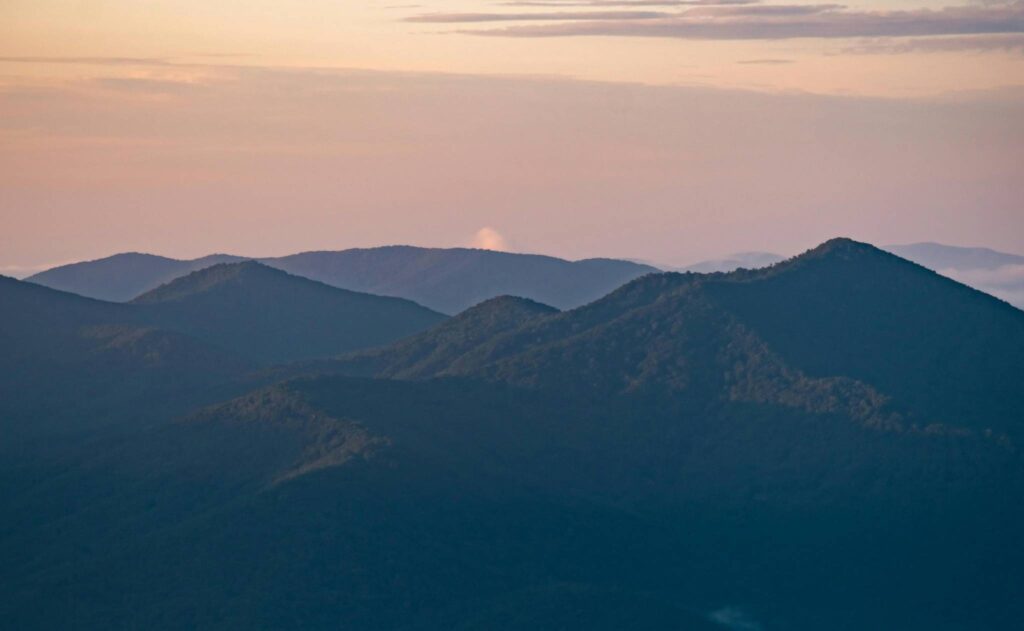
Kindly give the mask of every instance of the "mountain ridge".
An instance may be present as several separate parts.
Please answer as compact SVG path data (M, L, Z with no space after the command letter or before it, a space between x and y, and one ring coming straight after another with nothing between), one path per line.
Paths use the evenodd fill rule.
M150 315L156 322L180 329L200 339L228 347L237 353L265 362L279 362L325 356L387 343L417 332L443 320L445 316L405 299L380 296L341 289L252 261L214 265L173 280L129 302Z
M786 388L824 388L818 396L839 397L835 388L861 388L864 400L892 398L915 412L916 421L928 425L949 425L1006 431L1016 425L1014 409L1024 401L1014 384L1024 377L1024 311L875 247L848 239L834 239L791 259L763 269L713 274L667 273L636 279L594 303L566 312L544 314L483 338L436 364L414 366L415 351L400 346L375 352L376 370L368 368L365 355L343 359L333 366L343 373L392 377L479 377L521 385L570 390L581 387L600 393L689 388L720 390L726 385L710 386L711 374L687 367L756 363L743 369L785 375L790 385L777 392L774 385L761 394L771 397L785 396ZM745 349L747 360L717 358L701 338L715 330L722 348ZM872 322L882 322L900 337L880 337ZM837 378L852 379L848 387L819 381ZM979 365L986 365L984 379L971 375ZM941 362L942 357L963 357L963 362ZM736 382L732 388L767 387ZM825 343L833 345L832 353L820 352ZM429 338L438 332L428 329L419 338ZM992 400L980 409L977 400ZM907 287L919 288L908 296Z
M144 255L158 261L155 271L146 267L137 273L128 270L123 273L132 276L130 283L117 283L118 257L136 255L117 255L95 261L67 265L31 276L25 280L116 301L127 301L170 280L216 263L251 260L342 289L409 299L442 313L453 314L490 298L505 294L520 295L560 307L578 306L597 298L625 282L643 274L658 271L653 267L617 259L594 258L571 261L545 255L510 253L470 248L425 248L414 246L394 245L333 251L308 251L286 256L251 259L221 255L231 260L220 261L209 257L187 261Z
M148 298L132 303L108 302L0 276L0 340L5 350L0 356L0 407L13 419L40 416L62 423L76 417L116 424L144 417L167 418L166 409L184 411L192 401L212 402L208 396L222 396L247 383L259 383L257 368L275 362L330 355L394 341L443 320L445 316L405 300L340 290L252 262L220 264L174 281ZM35 431L31 425L4 422L4 430ZM167 397L180 399L180 404L169 404Z
M587 304L564 312L522 298L498 297L391 345L265 372L214 401L191 398L188 409L166 421L59 449L14 449L0 464L0 514L13 516L0 531L0 580L12 587L0 596L0 615L18 628L337 628L340 610L349 628L390 630L571 628L581 620L594 629L756 628L806 630L1013 628L1024 613L1024 552L1017 543L1024 519L1018 498L1024 491L1019 385L1024 364L1024 314L1008 305L870 245L838 238L771 268L711 274L646 274ZM48 310L43 301L39 314L80 320L74 308ZM274 278L288 277L246 263L215 278L251 269ZM147 306L99 304L119 312ZM230 296L223 281L211 293ZM204 293L182 292L186 303Z
M219 263L240 261L244 258L225 254L213 254L195 259L183 260L137 252L125 252L94 260L68 264L42 271L27 277L23 280L49 287L113 302L125 302L153 287L195 270Z

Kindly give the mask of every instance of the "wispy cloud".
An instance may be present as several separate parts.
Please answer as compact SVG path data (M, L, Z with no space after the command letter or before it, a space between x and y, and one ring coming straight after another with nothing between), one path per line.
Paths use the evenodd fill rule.
M651 19L673 17L674 13L658 11L591 11L587 12L537 12L525 13L521 12L513 13L436 13L422 14L409 17L403 21L422 23L463 23L517 21L613 20L632 20Z
M875 38L1024 33L1024 1L1005 5L947 7L939 10L883 11L849 10L833 5L755 5L743 7L706 7L684 10L671 17L648 20L590 20L570 22L508 26L503 28L466 30L461 32L485 36L522 37L616 36L719 40L774 40L800 38Z
M592 7L596 8L607 7L680 7L689 6L757 4L762 0L563 0L512 0L507 2L499 3L505 6L532 7Z
M991 34L987 35L953 36L949 37L927 37L904 39L871 39L862 41L853 46L844 48L841 52L851 54L889 54L974 51L979 52L1002 51L1024 53L1024 34Z
M126 66L133 65L171 65L171 61L165 58L147 57L105 57L87 56L65 57L19 56L1 56L0 63L30 63L63 64L106 65Z
M191 81L169 80L149 78L103 77L93 80L94 85L109 90L154 96L178 93L187 90L193 90L200 86L198 82Z
M688 9L675 15L682 18L704 17L713 18L726 18L738 16L793 16L814 15L829 12L833 12L844 9L845 5L835 4L801 4L797 5L750 5L728 6L705 6Z
M728 5L701 5L681 11L565 11L543 12L479 13L429 13L408 17L404 21L430 23L461 23L523 21L616 21L688 18L721 18L733 16L788 16L811 15L843 9L844 5L834 4L790 5L756 5L751 3Z

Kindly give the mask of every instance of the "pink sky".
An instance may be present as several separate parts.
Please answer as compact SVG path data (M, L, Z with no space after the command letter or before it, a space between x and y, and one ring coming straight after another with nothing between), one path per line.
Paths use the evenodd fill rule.
M489 245L576 258L601 255L683 263L745 249L793 253L837 234L882 243L930 240L1024 252L1024 41L1022 4L929 5L925 2L865 2L847 7L762 2L709 8L668 2L650 9L586 2L541 8L482 2L442 2L406 9L314 1L285 12L283 2L84 3L12 0L0 10L0 274L133 249L188 258L218 251L257 256L395 243L437 246L470 245L484 227Z

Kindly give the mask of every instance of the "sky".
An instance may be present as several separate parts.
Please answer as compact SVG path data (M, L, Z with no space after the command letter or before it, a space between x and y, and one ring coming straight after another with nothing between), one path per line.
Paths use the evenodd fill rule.
M576 257L617 256L677 265L748 249L793 254L839 234L880 244L930 241L1024 251L1024 2L929 0L864 0L843 4L773 0L440 0L436 1L220 0L5 0L0 3L0 273L18 275L53 265L134 250L187 258L220 251L253 256L398 243L432 246L473 246Z

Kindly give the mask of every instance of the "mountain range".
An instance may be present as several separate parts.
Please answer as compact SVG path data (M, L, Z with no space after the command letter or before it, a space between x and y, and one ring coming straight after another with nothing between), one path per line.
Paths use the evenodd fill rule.
M568 261L552 257L461 248L441 249L404 246L301 253L282 257L257 259L263 264L339 288L387 296L406 298L443 313L453 314L484 300L504 294L523 296L562 308L579 306L598 298L629 280L659 270L646 265L616 259L591 259ZM185 274L223 262L236 262L243 259L226 255L214 255L192 260L177 260L145 254L127 253L93 261L71 264L44 271L29 277L27 281L89 297L121 302L132 300L142 293Z
M257 259L267 265L340 288L375 294L407 298L444 314L454 314L490 298L506 294L524 297L563 309L574 308L595 300L628 281L659 269L646 263L612 259L589 259L573 262L551 257L459 248L446 249L388 246L375 248L301 253L287 256ZM125 302L178 277L216 264L249 260L243 257L217 254L190 260L180 260L140 253L123 253L102 259L65 265L34 274L25 280L46 286L108 301ZM1024 306L1024 257L984 248L969 248L930 243L888 246L884 249L1021 307ZM785 260L783 256L767 252L742 252L681 267L661 266L683 272L710 273L763 268Z
M314 353L303 342L259 347L285 299L295 320L317 322L316 310L353 304L343 292L254 263L217 266L172 282L128 304L105 303L2 278L4 343L20 345L4 376L15 374L21 361L43 357L21 383L49 382L56 406L23 405L16 420L22 430L0 446L0 580L0 616L15 628L420 629L1013 629L1024 616L1024 550L1019 545L1024 468L1019 447L1024 434L1024 311L863 242L836 239L771 267L727 273L646 274L581 307L563 310L523 297L495 296L447 319L440 315L389 344ZM170 401L147 393L164 374L107 360L80 331L110 321L175 337L159 347L198 349L179 355L200 385L181 383ZM64 438L57 429L95 413L90 390L75 385L83 370L114 383L124 374L144 375L146 383L105 389L107 425ZM311 338L333 334L319 323L307 330ZM216 312L235 309L222 325Z
M169 282L127 304L100 301L0 276L0 337L4 351L0 356L0 411L17 418L34 417L33 423L69 417L105 422L120 415L140 417L172 399L187 399L189 394L217 391L263 365L281 361L329 356L394 341L442 321L446 317L409 301L341 290L252 262L215 265ZM8 429L17 424L2 423Z

